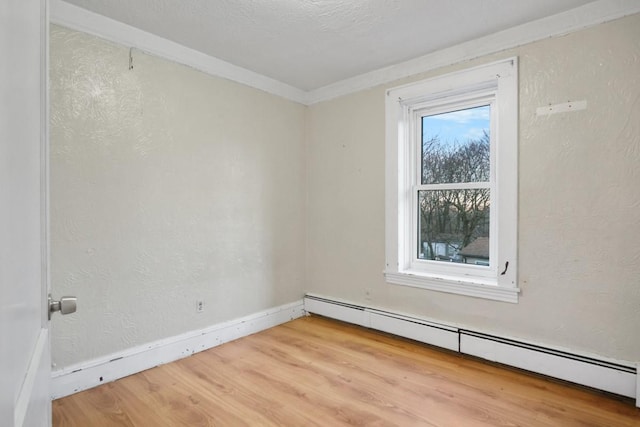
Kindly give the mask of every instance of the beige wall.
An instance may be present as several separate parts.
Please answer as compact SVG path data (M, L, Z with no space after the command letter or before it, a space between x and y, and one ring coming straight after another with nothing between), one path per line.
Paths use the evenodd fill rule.
M134 70L128 70L129 49L80 33L52 25L51 34L51 248L52 286L56 296L71 294L80 298L77 315L53 318L52 333L53 359L59 368L301 299L303 292L305 249L304 118L306 107L248 87L204 74L193 69L134 51ZM195 313L196 299L205 300L205 313Z
M309 108L134 50L134 70L128 70L128 49L84 34L53 26L51 37L51 227L52 286L56 295L75 294L80 298L78 315L53 318L53 359L60 368L299 299L305 291L412 314L467 327L624 360L638 361L640 346L636 330L640 320L640 70L640 14L559 38L549 39L517 49L317 104ZM517 305L386 284L382 275L384 261L384 90L395 85L514 55L520 57L519 285L523 292ZM537 118L534 109L549 103L587 99L588 110ZM195 300L205 300L205 313L195 313Z
M549 39L488 57L311 106L307 118L308 216L307 291L421 316L474 329L630 361L640 361L640 341L637 330L640 317L640 14L559 38ZM519 193L519 286L523 289L518 305L386 284L384 280L384 90L396 85L514 55L519 55L520 88ZM588 100L588 110L536 118L536 107L570 100Z

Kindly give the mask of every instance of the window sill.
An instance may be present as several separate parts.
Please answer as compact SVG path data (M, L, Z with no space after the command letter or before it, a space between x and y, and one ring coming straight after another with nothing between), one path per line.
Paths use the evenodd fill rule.
M414 287L443 292L493 300L502 302L517 303L520 290L519 288L515 288L477 283L472 281L466 281L458 279L431 276L413 273L385 272L385 278L388 283Z

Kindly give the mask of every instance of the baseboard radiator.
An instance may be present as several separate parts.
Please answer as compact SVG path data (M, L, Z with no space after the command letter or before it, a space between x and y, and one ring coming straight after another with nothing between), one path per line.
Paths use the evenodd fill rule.
M307 294L304 299L304 307L307 312L378 330L450 350L515 367L631 398L636 398L636 406L640 406L639 383L636 364L624 362L614 362L496 336L446 325L409 316L332 299L315 295Z

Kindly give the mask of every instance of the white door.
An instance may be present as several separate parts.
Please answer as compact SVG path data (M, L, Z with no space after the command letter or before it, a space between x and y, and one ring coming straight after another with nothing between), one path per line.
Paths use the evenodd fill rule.
M47 212L47 93L46 88L48 31L47 0L1 0L0 5L0 426L14 427L29 426L47 426L51 425L49 324L47 313Z

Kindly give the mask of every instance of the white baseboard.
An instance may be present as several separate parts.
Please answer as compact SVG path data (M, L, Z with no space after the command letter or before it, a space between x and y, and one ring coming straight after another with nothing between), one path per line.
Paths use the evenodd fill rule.
M640 407L640 380L637 366L629 362L612 360L574 352L490 335L477 331L472 331L432 321L342 301L314 295L307 295L304 299L305 311L412 339L429 344L537 373L636 399L636 406Z
M242 337L267 329L300 317L305 314L303 301L297 301L292 303L273 308L247 316L211 326L207 328L186 333L115 353L103 358L88 361L53 372L51 385L52 399L59 398L137 373L153 367L174 361Z

